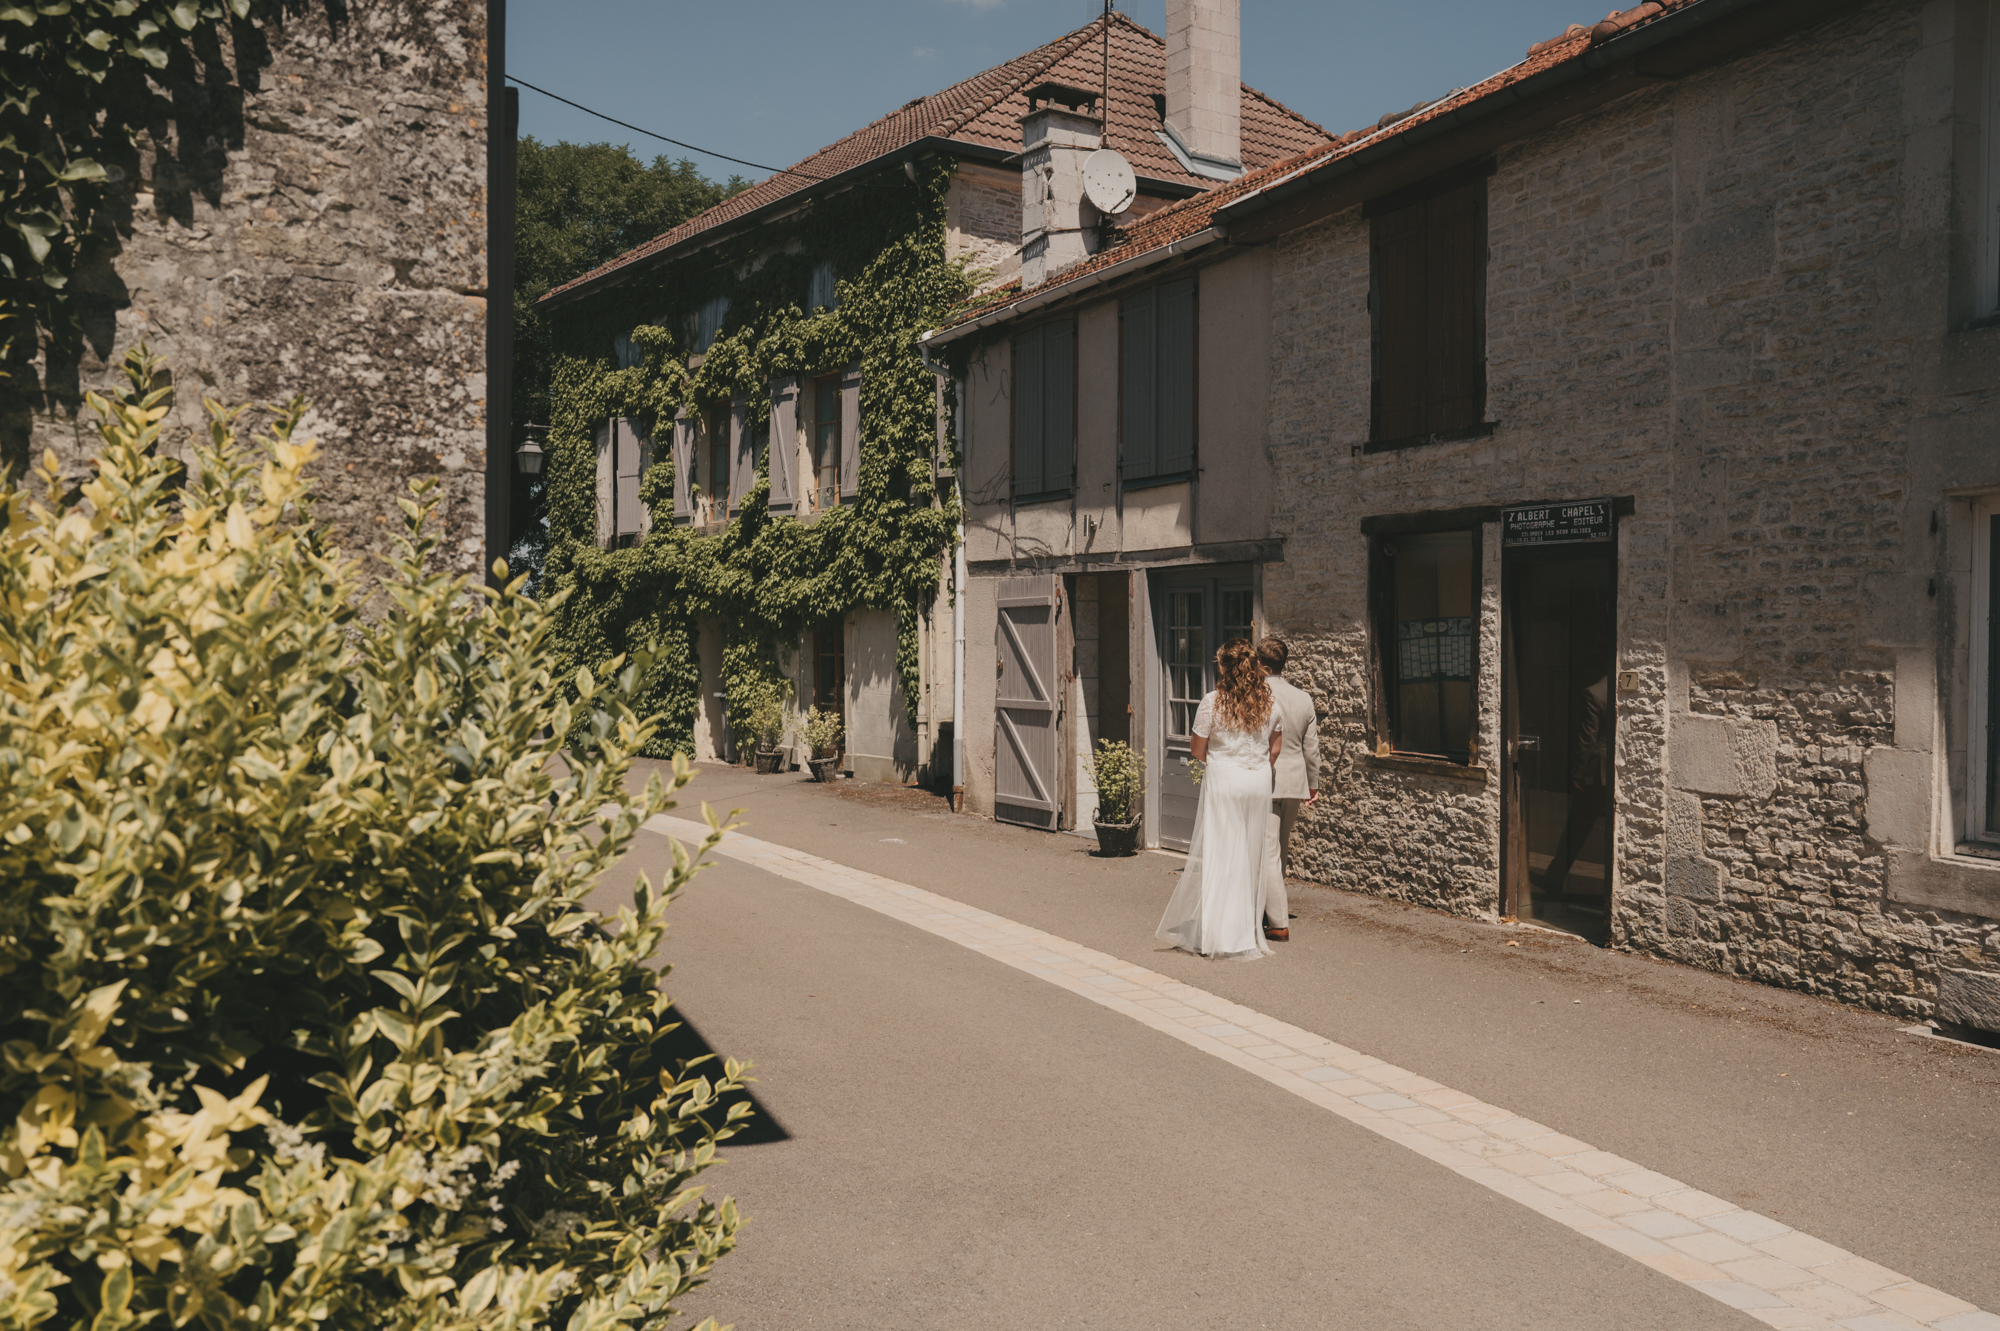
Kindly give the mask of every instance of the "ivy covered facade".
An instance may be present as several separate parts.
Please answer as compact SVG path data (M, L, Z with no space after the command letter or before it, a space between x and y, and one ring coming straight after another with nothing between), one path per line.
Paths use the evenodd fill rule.
M1165 134L1166 42L1116 13L895 112L542 299L553 342L545 585L564 592L562 647L579 667L631 652L647 658L648 708L666 717L655 747L713 759L741 757L750 739L731 724L767 684L786 692L793 717L812 705L843 714L845 768L860 779L947 782L954 698L953 561L962 536L953 435L954 379L920 353L917 340L975 297L1017 281L1022 258L1022 119L1038 91L1097 89L1109 99L1099 111L1137 172L1137 197L1123 222L1214 186ZM1323 130L1245 89L1245 157L1268 161L1324 139ZM785 738L794 763L806 757L794 723Z

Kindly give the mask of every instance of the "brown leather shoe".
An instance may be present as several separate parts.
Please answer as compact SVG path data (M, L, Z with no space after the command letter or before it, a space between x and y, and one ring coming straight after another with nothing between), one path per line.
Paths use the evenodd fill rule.
M1289 941L1289 928L1275 928L1267 925L1264 929L1264 936L1270 941Z

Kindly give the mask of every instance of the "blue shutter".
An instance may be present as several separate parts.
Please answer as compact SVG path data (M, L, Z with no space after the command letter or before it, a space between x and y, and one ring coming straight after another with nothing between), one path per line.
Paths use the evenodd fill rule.
M1193 470L1195 459L1195 360L1196 354L1195 309L1196 293L1194 277L1162 284L1157 290L1157 359L1156 364L1157 404L1157 474L1170 474Z
M1045 490L1043 467L1044 431L1043 353L1044 329L1036 328L1018 335L1013 342L1014 378L1013 412L1014 428L1013 461L1013 493L1017 496L1039 495Z
M1046 326L1044 330L1043 363L1043 485L1048 492L1069 491L1074 488L1075 454L1075 325L1072 320Z
M1147 478L1157 473L1155 360L1156 326L1156 289L1149 289L1122 300L1120 313L1122 371L1120 464L1122 477L1127 480Z

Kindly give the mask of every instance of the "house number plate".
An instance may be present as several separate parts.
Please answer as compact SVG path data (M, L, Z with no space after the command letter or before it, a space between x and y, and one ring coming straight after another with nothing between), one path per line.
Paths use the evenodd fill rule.
M1605 541L1612 539L1613 503L1608 498L1564 503L1510 507L1503 510L1503 545L1518 546Z

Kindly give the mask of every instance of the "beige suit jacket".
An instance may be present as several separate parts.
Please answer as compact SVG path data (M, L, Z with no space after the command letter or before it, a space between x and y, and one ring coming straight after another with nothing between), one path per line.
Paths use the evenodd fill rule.
M1277 675L1269 675L1266 681L1282 720L1282 748L1274 772L1273 799L1303 799L1319 788L1319 747L1315 706L1310 696Z

